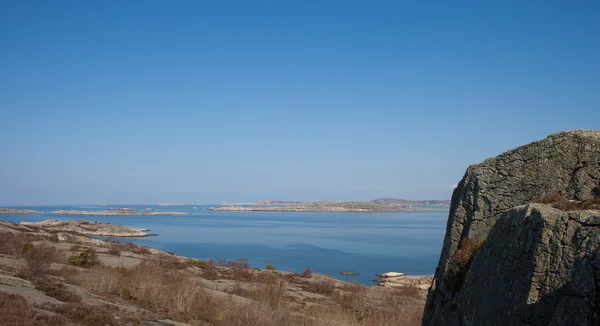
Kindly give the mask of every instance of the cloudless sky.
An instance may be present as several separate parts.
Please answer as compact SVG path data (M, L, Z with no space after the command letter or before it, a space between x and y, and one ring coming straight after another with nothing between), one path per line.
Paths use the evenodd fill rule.
M269 200L369 200L380 196L413 199L448 199L468 165L565 129L600 129L600 1L159 1L57 1L0 0L0 204L137 203L209 203Z

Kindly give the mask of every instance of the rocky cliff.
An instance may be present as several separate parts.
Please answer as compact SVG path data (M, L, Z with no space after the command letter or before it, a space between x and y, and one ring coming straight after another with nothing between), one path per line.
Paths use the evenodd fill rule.
M554 134L545 139L513 150L470 167L453 194L444 244L425 310L423 325L529 324L533 325L562 324L600 324L600 220L598 211L565 212L542 204L527 205L539 198L550 195L558 195L566 200L583 201L595 197L600 181L600 131L584 131L578 130Z

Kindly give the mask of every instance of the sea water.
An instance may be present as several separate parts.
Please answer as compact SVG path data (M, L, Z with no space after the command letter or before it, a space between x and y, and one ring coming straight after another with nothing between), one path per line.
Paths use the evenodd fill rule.
M28 221L40 221L46 219L88 219L149 229L158 236L139 238L119 238L114 240L132 242L180 255L201 259L228 259L247 258L252 267L264 268L270 261L278 270L301 272L308 267L317 272L327 274L339 279L371 285L376 273L393 271L416 275L433 274L438 261L444 236L448 210L385 212L246 212L210 211L208 206L98 206L83 206L14 207L24 209L35 209L45 213L36 215L0 214L0 219L13 222ZM126 207L142 211L151 207L151 212L162 211L190 212L188 216L121 216L55 215L49 212L65 209L95 211ZM359 272L359 276L344 276L339 274L346 271Z

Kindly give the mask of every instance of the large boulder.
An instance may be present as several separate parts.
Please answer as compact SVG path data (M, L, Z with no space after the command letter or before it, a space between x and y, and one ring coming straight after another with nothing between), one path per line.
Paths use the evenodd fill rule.
M532 202L541 197L556 194L566 199L587 200L593 197L600 181L600 131L586 131L578 130L556 133L543 140L520 147L470 167L453 194L443 249L429 294L422 325L466 325L501 324L511 315L510 324L523 324L546 325L553 320L560 324L560 319L567 315L568 306L558 304L569 296L574 280L587 286L589 279L582 271L598 273L596 259L599 246L598 224L576 223L575 212L566 213L541 205L518 207ZM586 317L592 321L597 311L598 292L593 286L584 293L575 291L579 297L591 302ZM543 265L555 260L564 259L564 264ZM544 244L543 234L553 247L548 249ZM584 219L595 220L596 213L591 213ZM557 312L549 319L543 316L550 311ZM587 247L579 247L584 241Z

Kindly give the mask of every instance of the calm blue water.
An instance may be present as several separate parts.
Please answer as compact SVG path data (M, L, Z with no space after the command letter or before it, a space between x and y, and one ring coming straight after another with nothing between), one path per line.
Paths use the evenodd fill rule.
M159 236L134 239L123 238L118 241L128 241L190 257L205 259L228 259L247 258L252 266L262 268L270 261L279 270L292 270L301 273L308 265L314 270L341 279L368 284L375 278L374 274L395 271L411 274L433 274L439 257L445 231L448 211L354 213L330 212L210 212L207 206L170 206L145 206L75 206L17 207L36 209L47 213L42 215L0 215L0 219L16 222L50 219L89 219L150 229ZM101 210L121 207L130 207L142 210L146 207L150 207L155 211L183 211L192 213L188 216L64 216L48 214L58 209ZM360 276L340 276L341 271L358 271Z

